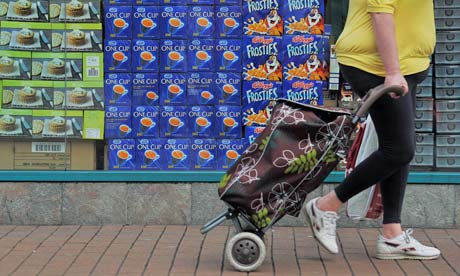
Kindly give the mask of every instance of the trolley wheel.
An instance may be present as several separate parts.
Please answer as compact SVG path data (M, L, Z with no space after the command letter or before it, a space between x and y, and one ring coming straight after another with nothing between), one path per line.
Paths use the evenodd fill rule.
M266 254L266 248L264 243L262 239L257 235L253 233L247 232L241 232L232 237L227 243L226 248L226 257L232 266L237 270L247 272L253 271L257 269L264 261Z

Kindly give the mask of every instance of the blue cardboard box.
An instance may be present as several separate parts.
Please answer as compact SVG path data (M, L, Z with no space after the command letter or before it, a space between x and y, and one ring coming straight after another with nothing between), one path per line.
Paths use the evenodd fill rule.
M243 153L245 149L245 146L242 139L218 139L217 142L217 170L228 170L238 159Z
M164 148L165 140L157 138L155 139L136 139L135 164L136 164L135 168L138 170L160 170L164 169L166 160L164 153Z
M282 60L283 56L282 37L272 36L246 36L243 40L243 46L244 50L243 61L244 70L243 74L245 80L259 80L282 81L283 77L283 62Z
M243 35L243 29L242 8L239 6L215 6L216 13L215 11L216 19L216 38L241 38Z
M229 73L226 72L222 73L214 73L214 82L213 87L214 95L217 95L218 104L229 105L241 105L241 91L242 85L241 74L235 73Z
M217 145L216 140L212 139L193 139L191 146L191 169L202 170L216 170L217 166Z
M283 81L283 94L286 99L297 102L301 103L317 105L323 105L324 101L323 96L323 81L298 80L291 81Z
M214 51L215 41L211 39L193 39L195 40L189 41L188 50L187 62L188 66L188 71L192 71L209 72L214 71L215 67L215 61L220 58L216 58Z
M242 138L242 117L241 106L216 106L216 124L218 132L218 136L216 137L223 138Z
M245 135L245 139L244 144L249 145L253 143L258 136L262 133L265 128L266 127L258 126L246 126L244 129Z
M155 106L160 104L159 78L159 74L152 74L139 73L135 74L132 74L132 89L133 93L132 102L133 105L144 105Z
M325 6L323 0L306 0L302 1L294 0L285 0L283 7L283 13L285 20L284 24L285 26L285 34L315 34L320 35L325 32L324 19Z
M187 48L188 42L185 40L160 40L160 72L187 72Z
M133 8L133 38L146 39L160 39L160 8L157 6L138 6Z
M271 112L278 98L283 98L282 84L281 82L261 81L248 81L243 83L243 121L245 126L266 126L271 115Z
M214 73L205 72L205 73L192 72L188 74L187 85L187 103L194 105L212 105L216 103L217 98L212 88Z
M189 6L188 23L188 38L214 38L215 26L214 6Z
M172 39L170 38L179 39L185 39L188 37L187 33L188 27L187 29L188 7L186 6L160 6L160 34L161 38L165 38Z
M133 0L104 0L103 2L105 7L112 6L130 6L132 5L132 1L135 1Z
M132 138L131 110L131 106L106 106L105 115L105 138L120 138L118 139Z
M114 40L106 39L104 42L104 68L105 72L122 72L131 73L131 40Z
M189 122L191 125L191 136L198 138L213 138L217 136L215 129L215 108L212 106L190 106L189 113Z
M243 51L242 47L243 43L240 39L215 39L215 56L220 58L215 63L216 68L216 72L226 71L227 72L242 72L242 57Z
M105 83L104 87L105 101L106 105L130 106L132 102L132 82L131 84L132 79L131 74L123 73L111 73L105 75Z
M165 145L165 149L164 151L167 165L166 169L171 170L189 170L191 167L191 143L190 139L167 139Z
M107 6L104 8L105 18L105 26L104 24L105 32L105 39L132 39L132 6Z
M159 68L159 44L158 40L133 40L132 51L132 68L133 72L158 72Z
M243 9L244 31L244 35L259 35L282 36L284 32L284 23L285 19L282 14L284 1L280 0L243 0Z
M167 105L172 104L176 105L187 104L187 74L183 73L160 73L160 102Z
M134 131L133 137L139 138L148 137L159 137L159 116L160 108L157 106L134 106L132 109L132 121L133 133Z
M189 127L188 106L162 106L160 110L161 111L160 120L160 137L165 138L185 138L190 137L189 132Z
M216 6L223 5L241 6L242 6L242 0L215 0L214 3Z
M155 6L159 6L160 4L160 0L137 0L135 1L136 5L144 5Z
M134 170L136 162L135 159L135 139L110 139L108 145L108 162L109 170Z

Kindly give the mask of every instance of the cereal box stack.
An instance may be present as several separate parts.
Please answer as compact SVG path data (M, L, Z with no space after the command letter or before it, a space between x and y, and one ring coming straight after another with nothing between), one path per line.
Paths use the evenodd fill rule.
M108 141L109 170L227 170L243 151L241 98L242 46L243 28L241 0L139 0L135 1L107 0L104 7L105 19L105 57L106 137Z
M103 62L102 29L100 9L100 2L96 0L1 0L0 5L1 30L0 35L0 90L2 97L0 112L0 136L18 137L39 139L48 138L103 139L104 125Z

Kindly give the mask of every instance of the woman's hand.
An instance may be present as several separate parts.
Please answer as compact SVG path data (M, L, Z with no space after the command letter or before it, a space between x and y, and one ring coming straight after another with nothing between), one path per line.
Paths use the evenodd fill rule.
M402 86L403 88L403 96L407 95L409 90L407 82L403 75L400 72L398 73L387 74L384 85L387 86L395 85L398 86ZM398 100L399 96L392 92L388 94L393 98Z

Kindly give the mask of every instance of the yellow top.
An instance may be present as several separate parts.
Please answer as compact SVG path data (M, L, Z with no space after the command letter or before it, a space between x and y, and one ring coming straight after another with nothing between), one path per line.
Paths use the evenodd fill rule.
M385 76L385 69L377 48L370 13L375 12L394 14L396 38L398 49L400 68L403 75L408 75L420 72L428 68L430 61L430 57L434 50L436 38L435 30L433 0L350 0L348 16L344 29L337 42L336 47L336 53L339 63L357 68L376 75Z

